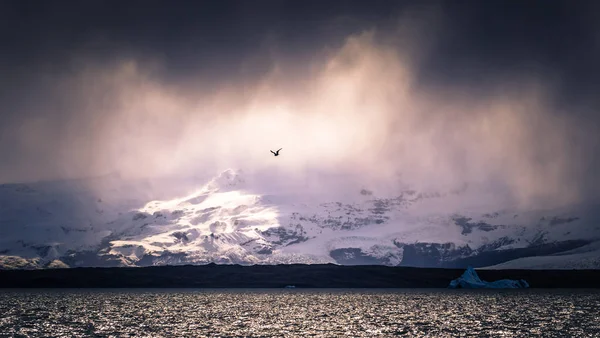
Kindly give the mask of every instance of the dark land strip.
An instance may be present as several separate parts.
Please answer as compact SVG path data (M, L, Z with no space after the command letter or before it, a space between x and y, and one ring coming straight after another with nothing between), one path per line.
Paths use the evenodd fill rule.
M451 280L460 276L465 269L419 268L378 266L374 265L352 266L343 266L330 264L314 265L293 264L289 265L256 265L250 266L209 264L207 265L163 266L122 268L86 268L23 270L0 270L0 288L280 288L290 285L300 288L446 288ZM481 279L488 281L503 279L524 279L529 283L531 288L600 288L600 270L477 270Z

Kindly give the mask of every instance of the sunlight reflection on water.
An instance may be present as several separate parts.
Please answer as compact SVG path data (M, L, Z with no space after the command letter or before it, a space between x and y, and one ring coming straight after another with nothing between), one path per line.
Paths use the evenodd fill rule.
M238 337L242 336L285 337L295 336L332 337L350 336L355 337L395 336L418 337L479 337L483 336L506 337L600 337L600 325L597 320L600 307L600 292L595 290L522 290L510 291L488 290L375 290L323 289L319 290L225 289L201 290L167 289L105 289L101 290L0 290L0 337L91 337Z

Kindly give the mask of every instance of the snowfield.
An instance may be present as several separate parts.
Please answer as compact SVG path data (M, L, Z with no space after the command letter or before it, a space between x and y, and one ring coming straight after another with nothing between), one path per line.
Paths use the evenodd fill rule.
M593 205L549 210L519 210L515 208L498 208L493 196L472 188L446 192L419 192L406 189L392 196L380 196L375 192L359 188L338 198L325 194L310 195L293 191L261 190L252 185L241 171L227 170L209 180L195 179L181 185L188 189L164 189L170 184L146 181L128 182L115 175L83 180L0 185L0 268L21 268L100 266L139 266L173 264L203 264L211 262L233 264L325 263L346 264L375 264L430 267L461 267L566 269L571 268L600 269L600 209Z

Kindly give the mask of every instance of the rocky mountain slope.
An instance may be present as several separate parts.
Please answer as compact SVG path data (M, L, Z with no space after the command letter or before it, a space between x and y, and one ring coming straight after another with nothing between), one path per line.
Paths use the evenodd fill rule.
M304 194L259 192L250 185L241 171L227 170L207 182L191 181L183 186L200 188L186 195L185 190L157 188L155 183L147 181L128 182L113 175L90 180L82 180L0 185L0 266L6 268L72 267L87 266L134 266L221 263L256 264L301 263L372 264L429 267L464 268L468 266L496 268L600 268L600 210L593 205L551 210L520 210L495 207L493 202L486 203L467 188L455 191L426 193L406 189L393 196L380 196L366 189L357 189L353 195L334 200Z

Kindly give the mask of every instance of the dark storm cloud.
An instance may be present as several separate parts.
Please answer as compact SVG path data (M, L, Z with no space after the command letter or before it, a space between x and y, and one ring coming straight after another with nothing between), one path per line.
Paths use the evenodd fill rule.
M469 81L472 89L515 74L539 77L544 77L549 81L555 81L562 98L574 101L578 99L594 99L594 92L600 85L600 73L598 43L598 21L600 17L596 1L580 1L574 2L550 0L546 1L467 1L444 2L444 12L451 22L439 36L439 43L431 54L427 66L423 70L427 76L433 77L434 81L445 80L445 85L457 81Z
M3 53L0 57L3 74L21 86L35 83L36 70L68 72L75 52L98 60L144 56L160 60L164 65L164 77L178 80L199 74L219 80L242 68L249 59L253 59L252 67L258 74L270 67L269 52L275 51L289 58L308 58L326 44L339 44L344 37L371 28L389 28L404 10L420 5L440 8L443 28L438 31L435 45L422 63L422 81L435 83L471 85L469 89L481 88L482 84L493 84L495 79L515 72L547 77L551 81L559 82L561 93L573 98L593 98L600 83L598 63L598 6L595 1L457 1L248 1L180 1L174 4L163 1L63 1L57 2L13 1L3 2L1 34Z
M288 54L307 53L333 37L341 38L394 13L398 3L375 1L368 5L350 2L328 3L317 1L296 2L274 1L243 2L239 1L180 1L175 4L163 1L102 1L42 3L33 1L17 1L5 3L3 14L3 44L8 52L3 55L3 60L19 64L32 63L66 63L74 51L87 51L99 59L126 54L148 54L161 59L165 63L169 73L180 77L195 71L213 71L215 75L236 67L271 37L281 49L288 49Z
M563 202L593 196L598 186L595 173L600 166L595 150L598 144L599 72L598 4L592 1L202 1L103 1L51 2L17 1L0 3L0 103L0 158L0 180L4 182L93 175L115 170L137 175L188 173L202 166L218 169L231 165L265 170L262 151L277 142L296 155L280 161L288 176L310 171L329 172L352 168L370 182L385 180L397 172L418 184L459 184L465 180L488 181L506 187L520 200L545 197Z

